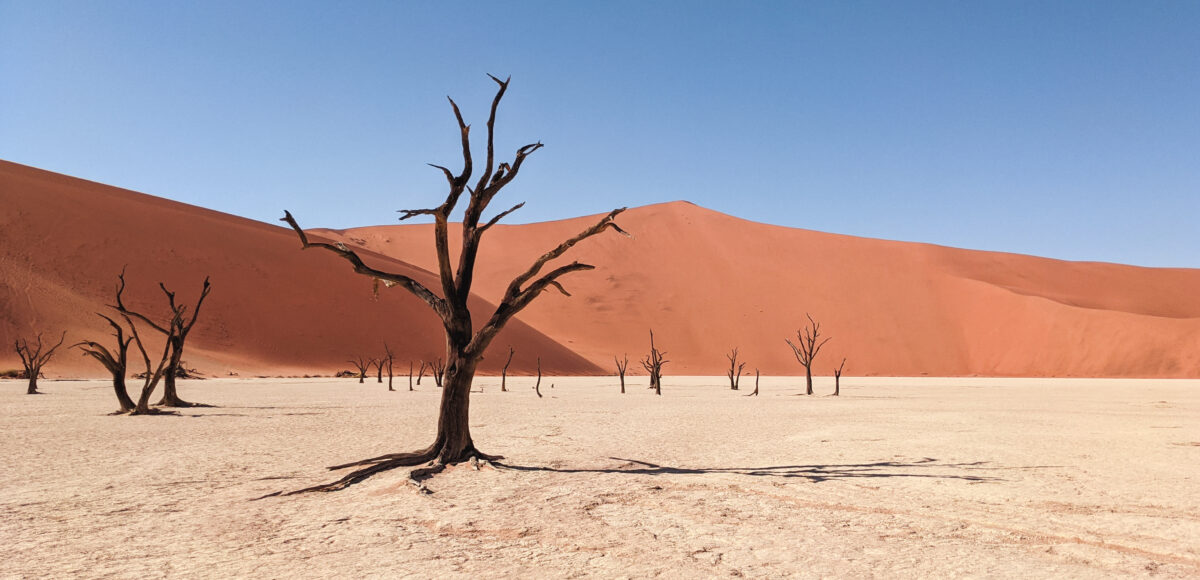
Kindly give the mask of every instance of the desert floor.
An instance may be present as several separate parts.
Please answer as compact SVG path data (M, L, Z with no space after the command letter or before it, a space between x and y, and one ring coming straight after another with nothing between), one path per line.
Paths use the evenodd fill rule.
M282 379L185 381L181 396L217 406L185 410L178 416L106 416L116 405L110 387L101 381L43 381L41 396L24 396L22 382L0 380L0 577L339 577L394 576L619 577L1043 577L1200 576L1200 381L944 379L845 379L842 397L798 396L803 378L763 378L761 397L730 390L722 377L667 377L662 398L645 389L643 376L621 396L615 378L544 378L539 400L528 377L509 377L510 392L499 392L499 378L480 378L483 393L473 395L473 434L481 449L508 457L499 469L454 467L428 481L433 495L417 494L402 469L388 472L339 492L251 500L274 491L300 488L334 478L323 466L426 445L432 438L439 393L428 376L414 393L401 378L394 393L371 381ZM817 392L828 393L832 384L821 378Z

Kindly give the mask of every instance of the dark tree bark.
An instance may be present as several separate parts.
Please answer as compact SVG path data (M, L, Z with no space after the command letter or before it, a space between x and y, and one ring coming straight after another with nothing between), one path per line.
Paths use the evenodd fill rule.
M410 359L410 367L408 375L408 383L409 391L414 391L413 384L413 363Z
M165 337L168 347L168 359L163 376L164 389L162 398L156 405L171 407L185 407L208 406L184 401L177 395L176 380L180 373L185 342L196 322L203 303L212 288L207 275L203 282L202 290L192 311L190 319L186 318L188 306L176 303L175 293L168 290L161 281L158 285L167 298L170 311L170 320L165 324L159 324L140 313L127 309L121 298L121 292L118 292L116 305L112 307L124 316L140 320ZM122 291L125 283L123 270L119 277Z
M27 339L22 338L14 340L14 346L24 368L28 380L27 387L27 394L40 394L37 388L37 382L43 367L52 357L56 349L60 347L65 339L65 330L58 342L48 350L44 350L49 344L43 344L42 333L36 334L36 344L31 345Z
M813 395L812 376L812 364L820 349L830 338L819 340L820 334L820 325L810 315L806 314L810 324L803 329L797 331L799 346L786 339L787 344L791 347L797 359L806 369L806 395Z
M446 371L446 365L441 358L438 358L431 366L433 376L435 381L435 385L439 388L443 387L444 376Z
M664 359L666 351L660 351L655 347L653 331L651 329L650 334L650 352L641 362L642 366L646 369L650 376L650 388L656 391L656 395L661 396L661 389L662 367L669 361Z
M102 314L97 314L107 321L113 329L113 334L117 343L115 349L111 351L101 344L91 341L83 341L74 345L82 351L85 356L90 356L99 362L109 371L113 378L113 386L119 406L117 413L131 413L135 408L135 403L129 396L126 383L128 364L128 348L133 339L132 335L126 336L123 327L111 318Z
M592 226L542 255L526 270L511 281L493 314L476 330L468 306L476 260L483 234L506 216L523 206L522 202L482 222L482 216L496 195L518 175L527 157L543 146L540 142L519 147L511 163L494 163L494 124L497 110L509 82L492 77L499 86L492 102L487 123L486 163L474 187L469 185L474 170L468 126L455 102L450 100L461 138L463 167L457 175L444 166L433 166L443 173L450 188L443 203L431 209L402 210L401 220L417 216L431 216L434 221L434 244L437 256L440 295L409 276L379 270L370 266L345 245L309 241L307 235L288 211L283 219L297 233L303 248L321 248L347 260L356 272L381 281L388 287L400 286L426 303L443 322L446 339L445 371L437 431L431 446L416 452L386 455L335 467L359 467L338 481L298 491L330 491L344 488L378 472L403 466L430 464L409 474L414 482L441 470L446 464L492 458L476 450L469 428L469 395L476 368L487 347L506 323L551 286L568 295L558 280L568 273L594 269L591 265L573 262L542 273L543 268L581 241L610 229L624 233L613 220L624 208L611 211ZM468 200L461 222L461 247L457 261L450 257L449 218L465 192Z
M515 351L510 344L509 349L509 353L505 364L502 370L502 374L501 391L506 393L506 378L507 370L512 360L513 355Z
M381 359L374 359L374 358L370 360L370 363L376 367L377 379L377 383L382 383L383 367L384 361Z
M738 348L734 347L726 356L730 363L730 368L727 374L731 384L731 390L739 390L740 377L743 371L745 363L738 363Z
M846 358L843 358L843 360L838 368L836 369L834 374L835 378L835 391L832 396L840 396L840 379L846 362Z
M347 361L357 369L358 375L357 377L360 384L364 383L367 373L372 365L374 364L374 359L369 359L359 356L354 359L350 359Z
M621 394L625 394L625 377L628 364L628 357L626 353L619 361L614 355L614 361L617 367L620 380L620 389Z
M417 376L416 383L419 386L421 383L422 378L426 368L428 366L426 362L422 360L419 368Z

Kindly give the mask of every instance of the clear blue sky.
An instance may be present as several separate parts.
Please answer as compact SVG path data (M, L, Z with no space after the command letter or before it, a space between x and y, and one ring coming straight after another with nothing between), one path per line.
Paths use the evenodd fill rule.
M1200 267L1200 10L1198 2L518 2L169 2L0 0L0 158L271 222L287 207L309 228L395 223L396 209L434 205L444 193L442 177L424 163L458 164L456 127L444 96L454 96L481 138L493 85L484 73L513 77L498 123L498 147L506 155L524 142L545 142L496 206L528 201L513 222L547 220L678 199L757 221L833 232L1056 257L1162 266Z

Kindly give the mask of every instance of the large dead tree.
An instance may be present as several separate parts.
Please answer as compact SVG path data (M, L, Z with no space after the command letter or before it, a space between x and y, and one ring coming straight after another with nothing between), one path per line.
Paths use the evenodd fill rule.
M621 394L625 394L625 377L628 364L628 357L626 353L622 359L617 359L614 355L614 364L615 362L619 374Z
M36 343L31 345L27 339L19 338L14 341L15 350L21 361L28 381L27 386L27 394L39 394L37 387L37 382L43 367L52 357L56 349L60 347L65 339L65 330L57 343L45 350L48 344L43 344L42 333L36 334Z
M463 166L458 174L443 166L432 165L445 175L449 191L441 204L433 208L402 210L401 220L419 216L432 216L440 288L432 289L406 275L380 270L365 263L358 254L344 245L311 241L289 211L282 219L297 233L303 248L317 248L329 251L348 261L356 272L380 281L387 287L399 286L425 302L442 321L446 341L443 386L436 434L431 445L415 452L389 454L336 466L331 469L358 468L335 482L298 491L331 491L343 488L379 472L403 466L429 465L412 471L409 478L415 482L442 470L446 465L465 461L494 458L478 451L471 436L469 420L469 398L473 377L485 350L505 324L550 287L569 295L558 280L569 273L594 269L594 266L574 261L542 273L543 268L583 240L609 229L624 233L613 220L624 208L614 210L580 233L564 241L535 260L531 266L511 281L493 314L476 330L468 306L474 279L475 264L483 235L495 224L525 204L519 203L484 220L483 215L499 192L516 178L529 156L544 146L539 142L519 147L511 163L494 163L494 124L498 107L510 82L491 77L498 85L487 122L486 158L483 170L471 187L474 168L469 136L470 130L453 98L449 102L457 122L461 143ZM461 223L461 247L457 260L452 259L449 236L449 218L465 194L467 200Z
M813 395L812 370L813 361L821 348L830 338L820 339L820 325L810 315L806 314L809 324L804 328L797 331L799 347L788 339L784 339L792 349L796 358L806 368L806 395Z
M740 377L746 364L745 362L738 363L738 357L739 353L738 348L734 347L726 357L730 362L730 368L727 373L731 386L731 390L739 390Z
M194 307L191 308L191 317L187 317L188 309L186 305L177 303L175 293L169 290L161 281L158 286L166 296L170 313L168 322L160 324L140 313L128 309L122 300L120 290L117 295L117 304L113 307L122 315L140 320L165 337L170 351L163 378L164 389L162 399L155 405L171 407L192 407L205 405L184 401L178 396L176 388L176 379L180 374L185 343L197 320L201 307L211 290L210 279L206 276L199 296ZM125 284L124 271L119 276L122 291Z
M662 367L669 361L664 358L666 352L658 350L655 345L653 332L651 329L650 334L650 351L646 357L642 359L641 364L646 369L650 376L650 388L656 391L656 395L661 395L661 389Z

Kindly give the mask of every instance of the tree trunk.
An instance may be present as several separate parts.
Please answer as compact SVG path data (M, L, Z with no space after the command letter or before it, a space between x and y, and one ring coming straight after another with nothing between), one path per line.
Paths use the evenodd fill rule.
M35 370L29 373L27 390L27 394L40 394L37 388L37 383L38 371Z
M128 393L125 379L124 372L113 372L113 384L119 404L121 413L127 413L135 409L135 404Z
M813 395L813 386L811 370L811 366L806 366L806 388L807 386L806 395Z
M469 422L469 395L476 369L477 361L468 360L457 353L451 353L445 372L438 422L437 434L432 448L435 453L434 461L444 464L458 463L466 460L477 453L471 436Z
M163 381L164 386L162 399L156 403L156 406L177 407L190 407L195 405L183 400L177 395L176 388L176 376L182 363L181 359L183 350L181 341L177 343L173 341L170 360L164 372Z

